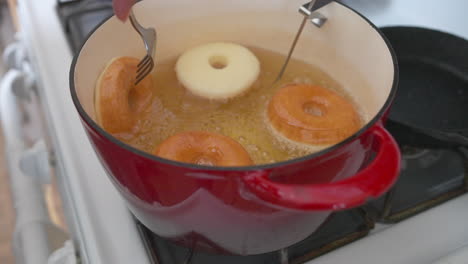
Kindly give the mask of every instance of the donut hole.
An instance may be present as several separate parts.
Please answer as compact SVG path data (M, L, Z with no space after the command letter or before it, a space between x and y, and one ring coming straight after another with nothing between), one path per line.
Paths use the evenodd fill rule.
M152 98L151 91L146 87L140 85L135 87L134 87L128 91L127 98L128 106L131 111L140 112L151 102Z
M138 108L138 98L139 100L138 91L137 93L136 89L130 89L130 91L128 93L128 104L130 108L130 109L135 110Z
M322 117L326 114L326 110L325 105L316 102L310 101L312 102L308 102L303 105L303 111L307 114L318 117Z
M214 55L209 58L209 62L211 66L215 69L223 69L227 67L228 65L228 59L226 56L220 55Z

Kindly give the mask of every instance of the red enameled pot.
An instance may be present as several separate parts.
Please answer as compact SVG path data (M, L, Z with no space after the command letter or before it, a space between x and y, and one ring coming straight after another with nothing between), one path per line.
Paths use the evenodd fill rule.
M321 68L342 84L359 103L368 122L360 131L338 144L317 153L298 159L269 165L235 168L215 168L191 165L161 159L126 145L104 131L95 121L94 94L96 81L101 71L112 58L125 55L143 58L144 50L141 41L128 22L124 24L112 16L91 34L74 60L71 71L71 94L90 140L109 177L125 199L131 211L141 222L158 235L201 249L227 253L247 255L275 251L301 241L313 233L332 212L360 206L369 200L385 193L395 181L399 172L400 156L397 144L383 126L383 120L394 97L397 85L397 67L395 57L388 43L375 26L356 12L341 4L333 2L318 11L329 19L321 29L308 23L297 47L294 56ZM260 47L282 53L286 52L303 17L297 12L303 2L294 0L197 0L195 5L192 0L147 0L137 4L134 9L142 24L157 27L158 33L157 62L172 58L188 48L198 44L222 40Z

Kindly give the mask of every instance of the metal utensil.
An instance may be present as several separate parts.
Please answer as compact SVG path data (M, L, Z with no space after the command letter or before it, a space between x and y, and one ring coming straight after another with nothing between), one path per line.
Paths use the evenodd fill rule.
M135 81L135 85L142 81L148 74L150 74L154 67L154 59L153 59L155 51L156 45L156 40L157 34L155 28L146 28L141 25L137 20L132 9L130 12L129 18L133 27L138 33L142 38L143 42L144 42L147 53L145 57L141 60L137 66L136 76Z
M333 0L326 0L322 1L312 0L311 2L300 7L299 12L305 15L303 21L302 21L294 40L289 51L286 59L275 81L276 82L280 80L284 74L300 37L303 31L307 21L310 20L315 26L320 27L325 23L327 19L322 15L318 13L314 14L313 11L325 5L329 4Z

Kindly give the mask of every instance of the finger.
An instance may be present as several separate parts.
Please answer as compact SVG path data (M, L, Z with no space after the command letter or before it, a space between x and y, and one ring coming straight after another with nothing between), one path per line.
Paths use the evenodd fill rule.
M124 21L128 18L129 14L131 8L135 2L135 0L113 0L113 6L115 14L120 20Z

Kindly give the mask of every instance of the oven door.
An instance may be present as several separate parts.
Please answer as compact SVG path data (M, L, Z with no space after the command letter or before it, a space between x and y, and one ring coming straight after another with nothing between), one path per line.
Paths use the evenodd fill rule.
M3 56L5 65L11 69L1 78L0 87L0 118L5 140L5 154L11 192L15 213L15 225L13 235L13 248L16 262L25 264L44 263L57 263L57 252L52 259L51 253L63 245L68 238L65 232L55 224L54 213L51 203L51 180L50 151L46 142L40 121L41 114L35 90L35 79L21 42L17 41L6 48ZM68 243L65 248L74 253L73 245ZM59 253L63 255L64 250L63 248Z

